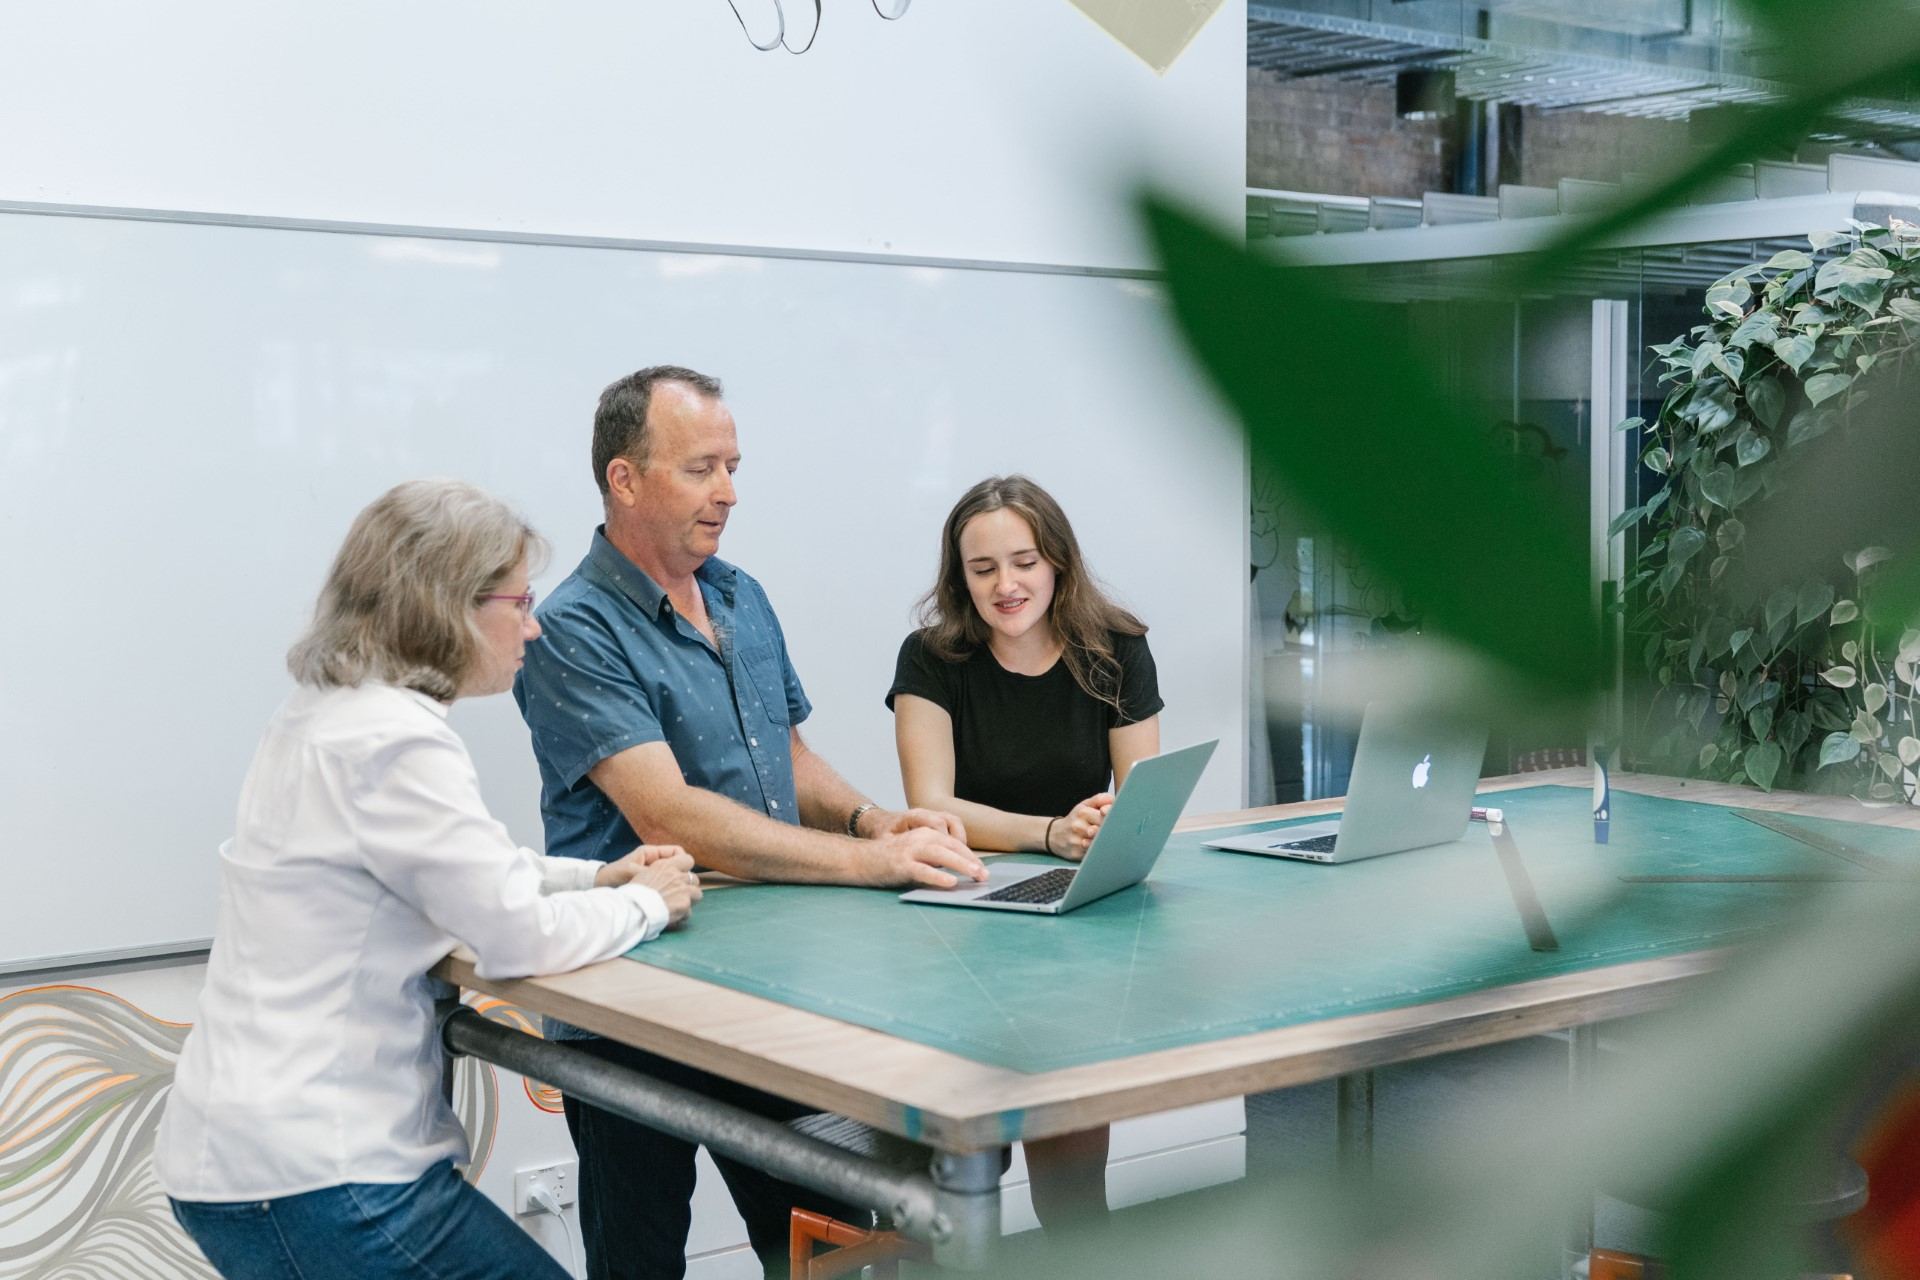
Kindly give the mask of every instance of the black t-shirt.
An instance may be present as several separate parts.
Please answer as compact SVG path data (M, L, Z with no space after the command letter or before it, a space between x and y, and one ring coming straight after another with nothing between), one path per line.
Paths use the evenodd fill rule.
M917 631L903 642L887 706L901 693L922 697L946 710L953 721L956 797L1012 813L1050 816L1065 815L1078 802L1109 788L1112 776L1108 731L1146 719L1162 710L1154 661L1145 638L1111 633L1112 650L1121 670L1118 692L1120 710L1087 694L1074 679L1063 658L1042 675L1030 676L1006 671L984 644L961 662L949 663L931 654Z

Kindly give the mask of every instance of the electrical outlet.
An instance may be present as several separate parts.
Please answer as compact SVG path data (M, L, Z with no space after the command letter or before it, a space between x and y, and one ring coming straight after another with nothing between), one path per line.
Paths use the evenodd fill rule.
M568 1160L549 1165L520 1170L515 1173L513 1187L514 1214L523 1215L542 1212L531 1200L533 1188L538 1184L544 1184L553 1192L555 1200L562 1207L572 1205L576 1199L577 1161Z

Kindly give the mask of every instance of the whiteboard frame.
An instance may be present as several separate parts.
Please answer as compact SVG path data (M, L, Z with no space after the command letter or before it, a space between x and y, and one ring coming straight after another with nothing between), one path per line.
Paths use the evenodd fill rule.
M803 249L799 248L497 230L482 228L418 225L192 211L0 200L0 214L13 214L411 238L507 244L786 259L856 264L914 266L1029 274L1150 280L1162 280L1165 273L1148 269L882 253Z

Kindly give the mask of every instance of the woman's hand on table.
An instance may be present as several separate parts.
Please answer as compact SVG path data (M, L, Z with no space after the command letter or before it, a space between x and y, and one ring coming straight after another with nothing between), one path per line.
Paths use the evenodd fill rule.
M654 889L665 901L669 914L669 928L681 924L688 916L694 903L700 900L702 893L691 856L677 845L640 846L620 859L606 865L596 874L596 886L613 886L633 882Z

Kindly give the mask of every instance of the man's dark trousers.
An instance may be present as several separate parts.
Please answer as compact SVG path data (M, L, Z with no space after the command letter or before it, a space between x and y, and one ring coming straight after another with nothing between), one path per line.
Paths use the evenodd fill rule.
M580 1217L588 1280L682 1280L692 1194L695 1181L695 1145L568 1097L564 1099L565 1118L579 1157ZM859 1226L869 1223L871 1214L816 1192L783 1182L758 1169L715 1154L713 1158L748 1229L751 1242L768 1278L787 1277L790 1210L797 1205ZM615 1041L593 1038L562 1042L607 1061L784 1123L812 1113L811 1109Z

